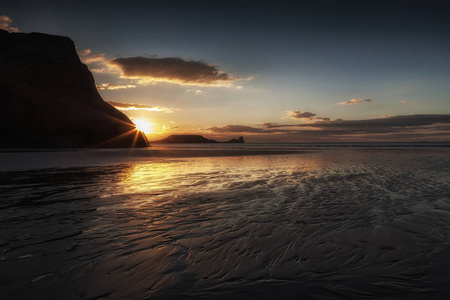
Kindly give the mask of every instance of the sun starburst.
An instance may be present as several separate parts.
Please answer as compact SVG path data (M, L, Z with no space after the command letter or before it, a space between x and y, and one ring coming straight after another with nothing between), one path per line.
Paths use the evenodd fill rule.
M146 120L147 119L138 118L132 120L135 125L137 130L142 132L145 134L150 134L154 132L154 123L152 123Z

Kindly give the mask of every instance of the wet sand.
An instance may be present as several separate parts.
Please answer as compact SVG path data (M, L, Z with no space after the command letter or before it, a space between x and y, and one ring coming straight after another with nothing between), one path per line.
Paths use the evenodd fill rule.
M122 160L90 153L93 157L72 158L71 167L43 169L31 166L29 170L16 169L0 173L0 289L4 299L232 299L403 299L449 299L450 292L450 149L335 149L327 151L310 151L280 155L151 158Z
M266 148L253 148L249 147L235 148L221 148L217 147L209 148L188 148L152 147L150 148L122 149L71 149L63 150L41 149L37 150L21 149L5 149L0 151L0 159L1 171L8 171L38 169L51 168L63 168L87 166L108 165L138 162L153 161L159 158L179 158L202 157L217 157L240 156L267 155L273 155L303 153L314 150L308 149L291 148L286 149Z

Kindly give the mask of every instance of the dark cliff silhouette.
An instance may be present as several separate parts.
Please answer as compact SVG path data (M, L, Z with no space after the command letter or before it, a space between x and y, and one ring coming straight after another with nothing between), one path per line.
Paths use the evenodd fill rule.
M241 136L237 139L233 139L229 141L225 142L226 143L244 143L244 140L242 136Z
M0 148L6 148L43 148L118 147L147 147L148 142L144 134L135 130L135 126L128 117L104 101L97 91L93 77L86 65L82 64L77 54L73 41L66 37L56 36L39 33L10 33L0 29Z
M170 136L164 139L156 141L151 142L154 143L220 143L219 141L208 139L200 135L170 135ZM244 141L243 137L239 137L238 139L233 139L229 141L222 143L244 143Z

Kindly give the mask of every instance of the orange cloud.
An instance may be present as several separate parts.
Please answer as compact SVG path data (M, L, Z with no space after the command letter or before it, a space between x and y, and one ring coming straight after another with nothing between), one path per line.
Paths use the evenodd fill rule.
M122 73L119 68L108 63L111 61L107 58L105 53L97 54L93 54L89 48L84 50L78 51L78 55L79 55L81 60L84 64L89 65L90 70L95 73L101 73L114 74L118 76Z
M104 83L100 85L96 85L96 88L99 90L113 90L122 89L135 88L138 86L130 84L126 85L115 85L108 83Z
M106 101L117 109L125 111L136 110L143 110L151 112L159 112L172 113L173 111L174 110L166 107L156 106L148 106L140 104L129 103L125 103L110 101Z
M89 49L84 49L86 50L82 50L78 51L78 55L84 57L90 54L91 52L91 50Z
M19 29L16 27L12 27L11 24L13 21L8 16L4 15L0 15L0 29L5 30L9 32L19 32Z

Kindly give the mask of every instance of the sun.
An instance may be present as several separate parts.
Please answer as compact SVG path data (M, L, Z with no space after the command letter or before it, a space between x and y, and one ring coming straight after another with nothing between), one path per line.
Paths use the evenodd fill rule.
M136 129L144 133L144 134L148 134L153 133L154 129L154 123L149 122L145 119L139 118L135 119L132 119L133 123L136 125Z

